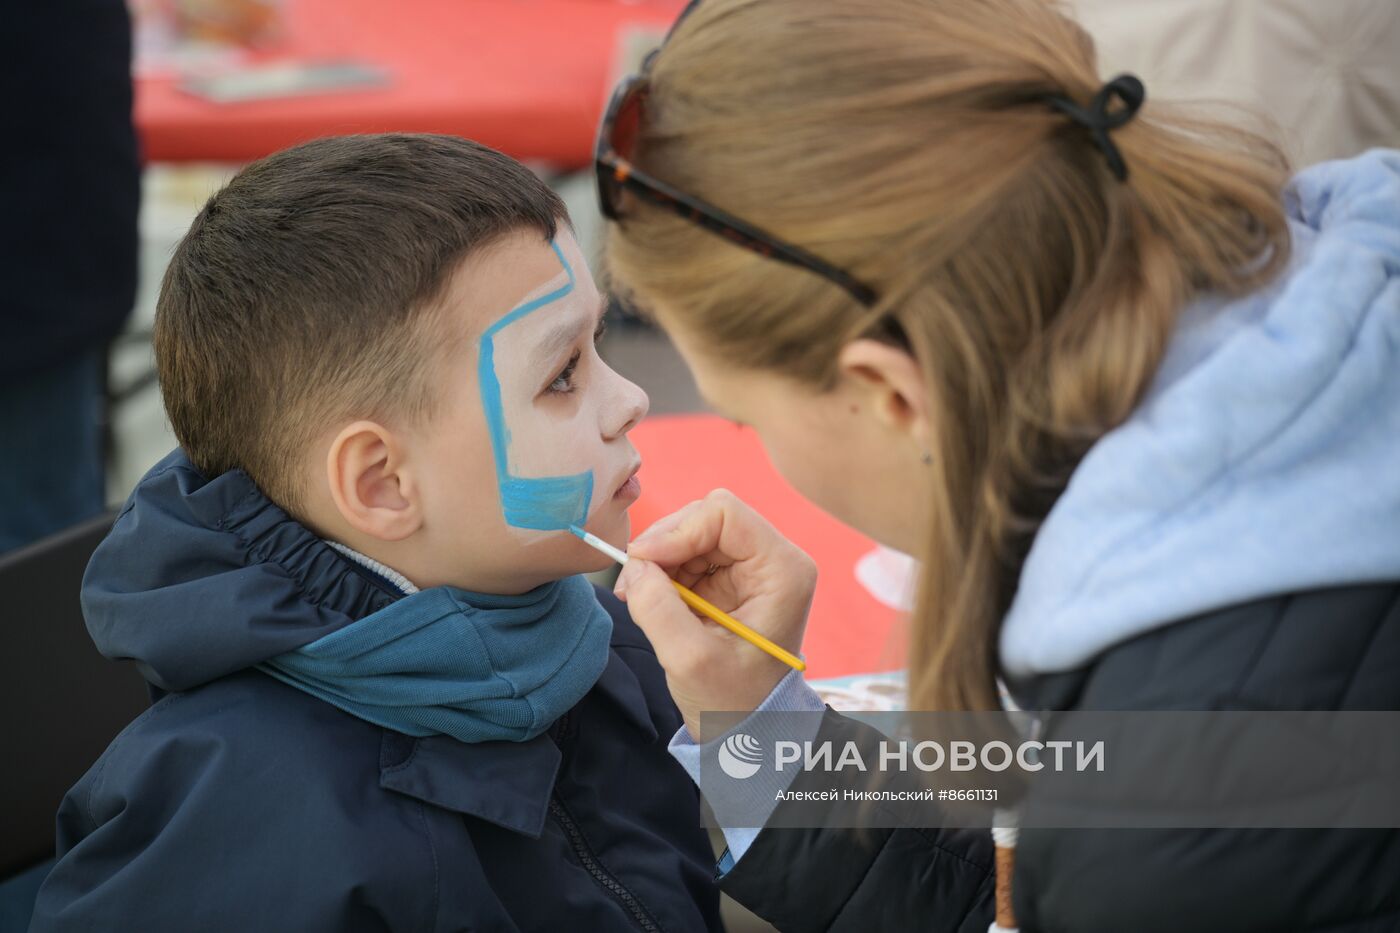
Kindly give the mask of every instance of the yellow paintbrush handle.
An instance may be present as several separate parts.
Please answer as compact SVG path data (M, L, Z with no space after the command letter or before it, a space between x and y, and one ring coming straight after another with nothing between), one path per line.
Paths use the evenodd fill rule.
M770 655L800 672L806 669L805 661L789 652L750 628L678 582L672 581L682 600L689 606Z
M800 672L807 668L804 661L748 627L684 586L672 580L673 584L683 601L694 610L704 615L765 652ZM572 524L568 530L585 543L625 566L628 561L628 554Z

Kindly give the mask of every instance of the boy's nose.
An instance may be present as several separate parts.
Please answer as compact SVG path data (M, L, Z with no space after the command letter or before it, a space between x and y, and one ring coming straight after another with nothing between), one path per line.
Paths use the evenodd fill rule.
M604 434L606 439L611 440L624 436L648 413L650 401L647 393L639 386L614 372L615 385L613 389L614 401L608 406L604 419Z

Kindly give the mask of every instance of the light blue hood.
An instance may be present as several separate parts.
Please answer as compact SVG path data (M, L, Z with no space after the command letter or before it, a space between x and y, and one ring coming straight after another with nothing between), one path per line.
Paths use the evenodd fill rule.
M1287 198L1296 251L1289 272L1265 290L1235 302L1203 301L1186 310L1150 392L1128 421L1102 438L1083 460L1034 541L1000 639L1001 660L1012 678L1075 669L1116 643L1195 614L1267 596L1335 585L1400 580L1400 151L1376 150L1355 159L1311 167L1295 178Z

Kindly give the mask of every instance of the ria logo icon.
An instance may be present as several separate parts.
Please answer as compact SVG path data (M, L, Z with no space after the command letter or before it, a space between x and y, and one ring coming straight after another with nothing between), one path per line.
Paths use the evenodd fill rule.
M763 761L762 747L756 738L746 733L735 733L724 740L718 751L718 761L725 774L732 778L743 779L751 777L759 770Z

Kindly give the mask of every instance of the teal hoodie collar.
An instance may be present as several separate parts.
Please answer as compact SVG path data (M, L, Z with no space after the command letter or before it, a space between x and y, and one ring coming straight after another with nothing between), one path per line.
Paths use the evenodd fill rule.
M613 621L585 579L578 576L550 582L520 595L483 594L441 585L415 593L316 641L266 661L259 668L270 675L362 719L412 735L446 734L466 743L497 740L526 741L537 736L592 689L607 664Z
M83 581L82 604L90 632L104 656L135 660L147 680L163 691L183 691L247 668L328 635L394 603L403 594L379 574L346 557L266 498L246 474L238 469L206 479L178 448L150 469L122 508L109 535L96 550ZM641 729L652 728L639 688L606 675L598 684Z

